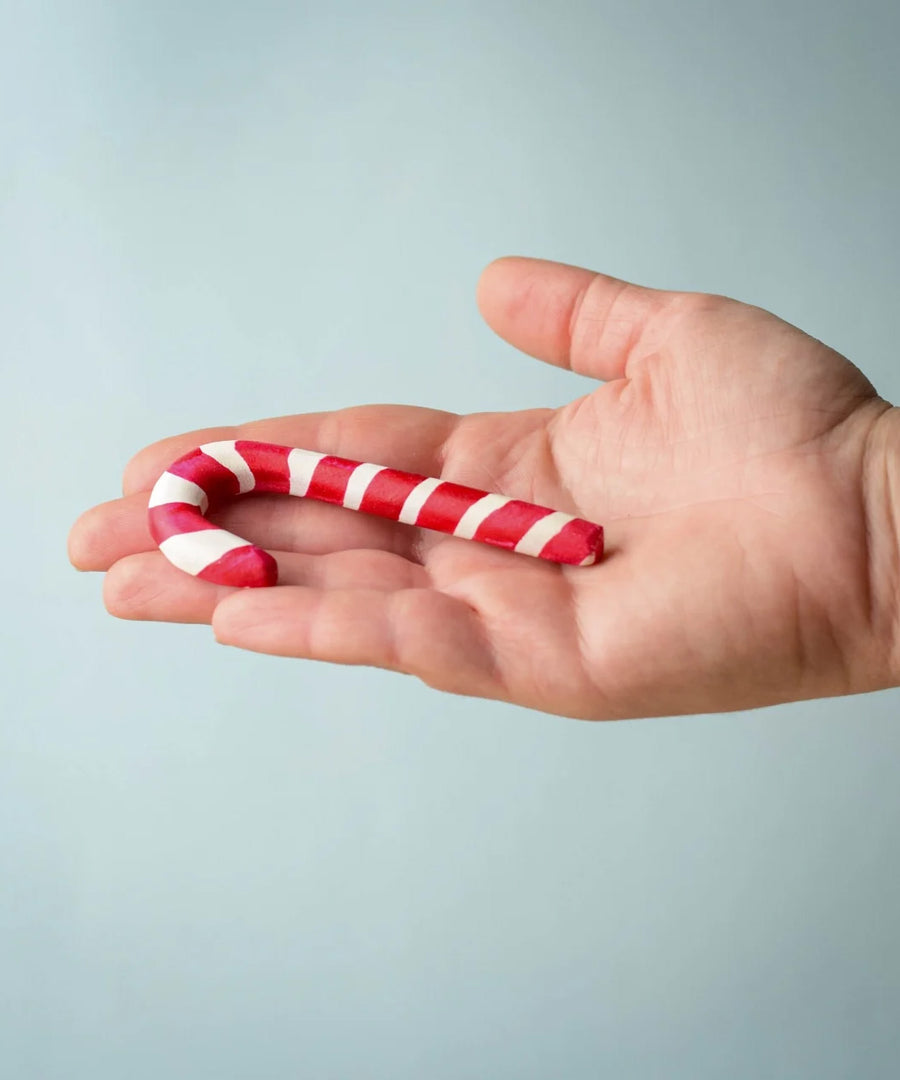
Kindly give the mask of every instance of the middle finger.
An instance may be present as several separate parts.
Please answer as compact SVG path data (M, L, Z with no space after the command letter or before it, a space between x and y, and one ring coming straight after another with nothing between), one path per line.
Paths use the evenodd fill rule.
M392 552L414 560L417 550L417 530L385 519L309 499L288 498L278 495L243 496L209 514L210 521L263 548L304 553L312 555L352 549L370 549ZM105 571L122 558L142 552L155 550L157 546L150 533L147 518L148 494L142 492L98 505L82 515L72 528L69 539L69 553L72 563L81 570Z

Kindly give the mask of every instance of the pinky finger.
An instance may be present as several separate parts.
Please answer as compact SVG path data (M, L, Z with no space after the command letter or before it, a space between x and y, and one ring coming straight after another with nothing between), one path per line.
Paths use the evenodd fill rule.
M217 605L211 622L218 642L274 655L314 659L344 664L375 666L414 675L432 687L452 692L487 697L504 697L486 632L478 613L462 601L428 588L405 588L389 592L366 589L322 589L299 586L288 586L270 590L243 590L229 595Z

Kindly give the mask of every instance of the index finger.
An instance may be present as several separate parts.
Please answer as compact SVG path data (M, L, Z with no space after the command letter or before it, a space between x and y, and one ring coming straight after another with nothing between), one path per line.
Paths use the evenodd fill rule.
M214 441L246 439L297 447L429 475L439 475L443 464L443 447L460 419L456 414L422 407L395 405L365 405L329 412L303 414L258 420L236 426L207 428L163 439L138 452L125 467L122 492L126 495L149 490L172 462L197 446Z

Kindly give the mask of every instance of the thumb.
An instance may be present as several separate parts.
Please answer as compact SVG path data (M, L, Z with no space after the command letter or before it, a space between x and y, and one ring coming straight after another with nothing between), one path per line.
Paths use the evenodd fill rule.
M478 284L477 300L480 311L490 327L513 346L541 360L602 380L623 378L628 358L669 310L673 300L684 294L642 287L609 276L565 264L522 257L503 257L487 266Z

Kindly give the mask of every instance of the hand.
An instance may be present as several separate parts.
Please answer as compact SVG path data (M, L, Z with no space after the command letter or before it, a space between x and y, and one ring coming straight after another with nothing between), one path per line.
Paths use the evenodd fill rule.
M891 510L889 448L900 446L897 415L848 360L767 312L721 297L650 290L564 265L515 258L488 266L479 286L479 305L489 324L512 344L545 361L606 381L562 408L464 416L400 406L371 406L199 431L162 441L139 453L126 469L123 498L88 511L71 531L70 558L81 569L108 570L104 597L111 613L126 618L212 623L218 641L256 651L403 670L443 690L502 699L562 715L598 719L738 709L797 699L892 686L898 673L898 540ZM303 500L268 496L240 499L214 517L220 524L274 552L283 584L271 589L236 590L215 586L178 572L157 552L145 525L148 490L170 461L203 441L248 438L315 449L423 473L552 506L606 524L608 556L591 568L559 567L490 547Z

